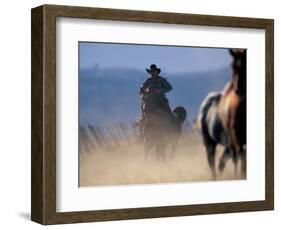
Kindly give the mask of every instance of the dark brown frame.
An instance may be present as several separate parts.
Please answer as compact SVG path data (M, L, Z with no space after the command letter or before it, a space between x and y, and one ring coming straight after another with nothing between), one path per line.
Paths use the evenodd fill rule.
M178 216L204 214L239 212L247 211L274 210L274 86L274 21L270 19L263 19L216 16L171 13L123 10L51 5L44 5L32 9L32 128L32 144L31 171L32 175L31 182L31 220L43 224L54 224L97 221L101 221ZM266 172L265 201L257 201L225 203L172 206L92 211L66 212L60 213L56 212L56 17L64 17L97 19L161 23L213 26L248 28L264 29L266 36L266 74L266 153Z

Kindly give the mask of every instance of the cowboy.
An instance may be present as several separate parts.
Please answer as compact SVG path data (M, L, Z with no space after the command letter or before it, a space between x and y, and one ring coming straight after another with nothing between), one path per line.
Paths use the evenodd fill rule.
M155 64L151 64L149 69L146 68L146 70L149 74L150 76L145 80L140 88L139 92L142 98L141 111L142 112L140 121L139 122L139 123L142 128L144 122L147 110L147 109L145 105L145 100L147 96L148 98L150 94L156 94L161 100L161 107L164 111L171 112L171 111L168 100L165 95L165 94L169 92L173 89L169 82L168 82L166 78L160 76L161 69L156 66Z

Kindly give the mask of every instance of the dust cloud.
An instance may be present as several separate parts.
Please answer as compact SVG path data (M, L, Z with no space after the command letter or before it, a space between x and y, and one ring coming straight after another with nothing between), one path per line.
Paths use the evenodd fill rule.
M140 184L165 183L186 182L212 181L212 179L207 160L205 149L202 143L201 137L198 132L193 131L192 133L182 135L177 149L172 155L168 149L164 160L158 158L156 154L153 150L145 157L143 146L140 142L134 139L121 141L119 147L112 149L100 148L87 152L81 153L79 162L80 170L80 177L79 186L96 186L117 185ZM240 163L239 161L237 175L234 174L234 165L230 159L226 165L225 169L220 175L219 171L217 180L231 180L244 179L240 173ZM217 165L222 152L222 147L217 147L216 160Z

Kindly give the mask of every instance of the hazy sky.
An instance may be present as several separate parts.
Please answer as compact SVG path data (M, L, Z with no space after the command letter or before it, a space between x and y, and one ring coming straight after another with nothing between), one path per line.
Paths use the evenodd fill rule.
M167 94L171 106L181 105L188 109L189 119L192 119L197 114L200 103L207 94L209 90L221 90L230 77L226 71L230 69L231 56L228 49L216 48L180 47L170 46L138 45L99 43L92 43L80 42L79 46L80 82L80 124L88 124L103 125L109 122L119 122L136 121L140 115L140 98L138 93L140 85L148 75L145 69L153 63L162 69L161 75L168 78L174 89ZM196 76L199 71L201 77L196 81L189 78L192 76ZM107 80L107 76L114 74L114 82ZM92 67L99 66L99 71L95 72L97 69ZM123 71L116 71L116 67ZM212 77L214 71L216 76ZM132 72L135 76L131 76Z
M135 45L121 44L80 42L80 68L88 68L97 65L103 68L110 67L126 67L130 68L143 69L153 63L157 64L160 68L166 72L202 72L215 69L218 69L229 65L231 59L227 49L217 48L205 48L165 46L147 45Z

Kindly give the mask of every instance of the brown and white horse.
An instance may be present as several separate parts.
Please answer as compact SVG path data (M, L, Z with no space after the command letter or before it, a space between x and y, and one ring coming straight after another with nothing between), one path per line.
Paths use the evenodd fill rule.
M246 173L246 50L242 49L231 49L230 52L233 58L232 65L232 79L226 86L222 92L212 92L205 98L201 105L198 119L201 129L201 131L208 158L208 162L212 172L213 179L216 179L215 158L216 145L220 144L224 146L224 151L220 161L219 168L221 172L224 169L226 161L231 157L235 166L235 174L237 171L237 164L239 156L242 160L242 172L244 176Z

